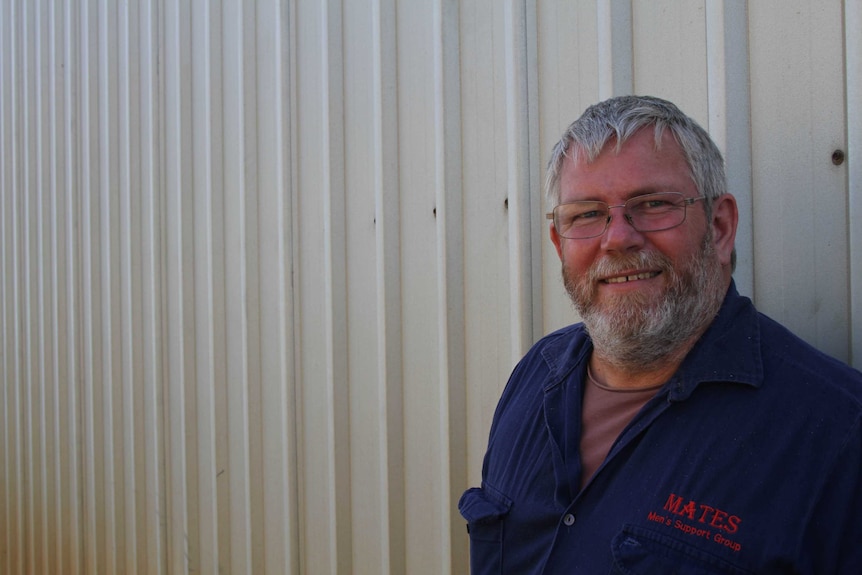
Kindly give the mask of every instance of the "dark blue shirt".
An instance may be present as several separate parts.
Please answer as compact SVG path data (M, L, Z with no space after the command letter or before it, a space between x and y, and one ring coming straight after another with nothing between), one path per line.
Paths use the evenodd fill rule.
M862 574L862 374L819 352L761 313L731 285L718 317L688 355L677 372L627 426L590 482L580 491L579 437L582 391L592 343L580 323L542 338L515 368L498 405L483 466L482 486L465 492L458 505L469 526L472 574L664 574L759 573L828 574Z

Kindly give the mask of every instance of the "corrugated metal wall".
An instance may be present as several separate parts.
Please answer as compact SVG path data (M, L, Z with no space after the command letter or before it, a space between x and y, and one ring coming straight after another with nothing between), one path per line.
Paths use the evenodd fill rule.
M497 398L515 361L538 336L574 319L560 284L558 266L542 219L541 174L550 145L587 104L614 94L634 92L670 97L709 128L727 155L731 187L742 205L737 281L759 306L821 348L860 366L862 355L862 0L625 0L256 0L0 0L0 573L465 573L467 536L454 504L464 487L477 483L487 431ZM844 151L846 162L833 164L835 150Z

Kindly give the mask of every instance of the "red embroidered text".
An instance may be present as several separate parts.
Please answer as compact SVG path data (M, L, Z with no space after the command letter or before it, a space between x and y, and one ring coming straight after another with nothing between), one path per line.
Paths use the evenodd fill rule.
M724 531L729 534L736 533L742 520L739 516L730 514L716 507L694 501L671 493L666 502L663 509L676 515L686 517L690 520Z

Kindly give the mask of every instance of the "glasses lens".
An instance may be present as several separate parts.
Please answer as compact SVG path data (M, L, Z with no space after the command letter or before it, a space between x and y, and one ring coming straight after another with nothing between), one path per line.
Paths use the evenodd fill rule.
M603 234L610 220L610 210L614 208L623 210L626 220L637 230L642 232L661 231L675 227L685 222L687 206L703 197L686 199L684 194L673 192L648 194L631 198L623 205L610 206L604 202L592 201L580 201L561 204L554 208L553 215L555 228L562 237L572 239L585 239L599 236Z
M602 202L586 201L582 202L574 202L558 205L554 210L554 221L557 232L563 237L571 239L582 239L601 235L605 228L608 217L608 205Z
M629 217L632 224L637 230L645 232L665 230L680 225L685 219L685 197L679 193L660 193L641 196L630 199L625 205L625 210Z

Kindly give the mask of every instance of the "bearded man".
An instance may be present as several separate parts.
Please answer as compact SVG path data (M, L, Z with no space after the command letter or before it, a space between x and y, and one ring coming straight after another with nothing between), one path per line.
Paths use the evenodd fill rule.
M542 338L515 368L497 407L484 462L481 487L465 491L458 505L469 526L472 573L658 574L761 573L814 574L862 573L862 374L821 353L754 309L750 300L739 295L732 280L738 212L735 198L727 192L722 156L706 132L672 103L655 98L626 96L593 105L568 128L552 153L545 186L552 210L549 235L561 260L564 284L582 321Z

